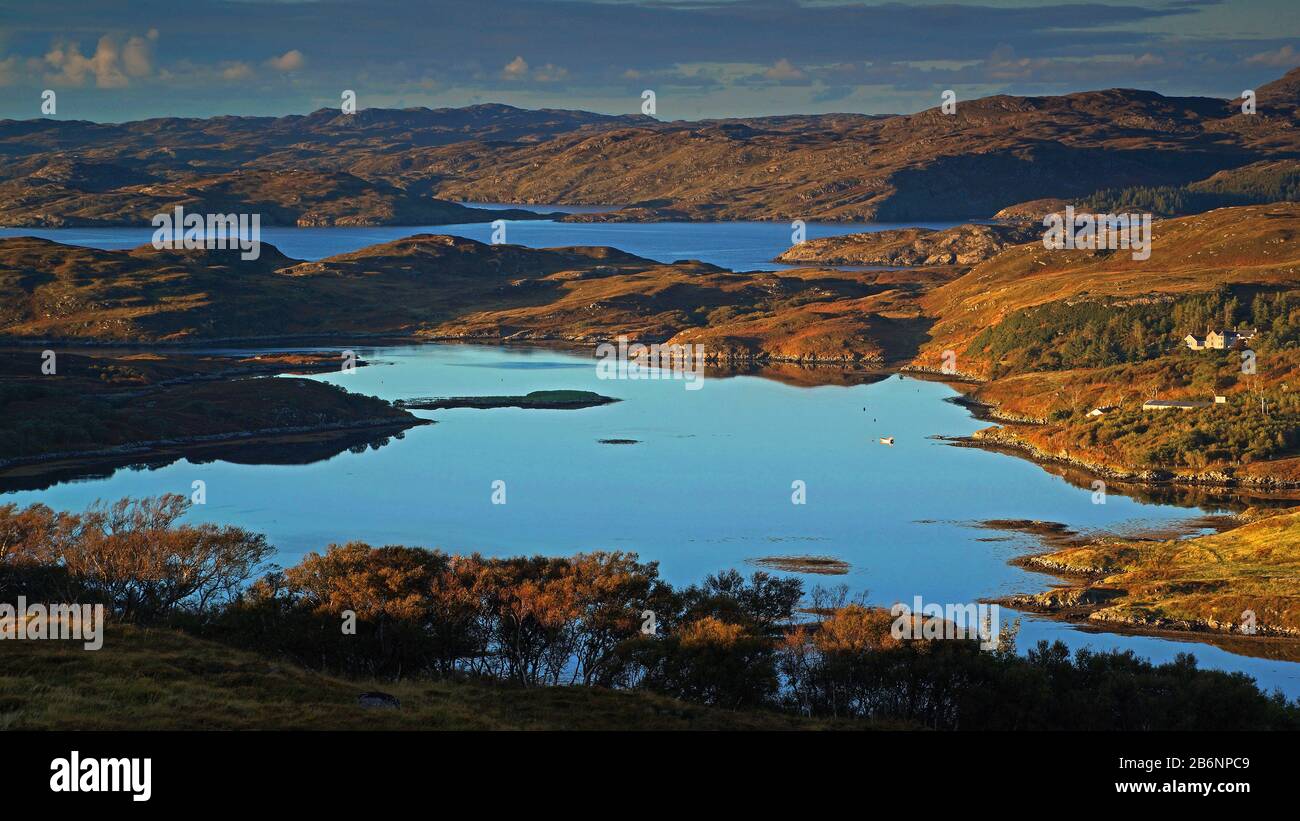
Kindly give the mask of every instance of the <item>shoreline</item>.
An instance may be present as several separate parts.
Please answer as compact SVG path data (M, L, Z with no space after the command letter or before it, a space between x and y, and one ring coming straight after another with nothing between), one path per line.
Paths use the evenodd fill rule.
M1043 467L1050 465L1064 466L1098 478L1152 490L1175 486L1224 490L1243 490L1270 495L1300 489L1300 481L1288 482L1283 480L1222 475L1190 476L1163 469L1143 470L1120 468L1044 452L1007 429L1008 424L1032 424L1036 421L1000 414L996 407L971 398L962 388L981 384L986 381L976 376L905 363L873 359L819 359L762 355L746 357L732 356L705 357L705 367L719 372L715 376L740 375L763 376L762 369L778 365L813 370L850 370L866 376L899 376L944 383L958 392L945 400L964 407L975 419L997 423L1000 427L985 429L968 436L939 438L952 446L978 448L1021 458ZM31 347L55 344L68 345L69 349L141 351L181 351L216 346L248 347L270 353L279 352L277 343L336 349L345 347L334 338L311 335L290 336L234 337L168 342L104 342L69 340L0 339L0 345ZM603 341L550 338L393 336L388 334L354 336L374 345L483 345L524 350L557 350L576 354L591 352ZM0 472L7 464L0 459Z
M734 215L712 218L701 216L699 211L681 210L671 214L657 215L651 212L630 212L628 206L612 207L607 210L589 210L607 206L582 203L549 202L544 204L518 203L502 207L501 203L465 200L455 196L439 197L435 194L435 198L477 211L485 211L492 215L514 211L527 212L533 216L511 216L507 221L531 222L637 224L658 225L666 223L711 224L736 223L787 223L794 219L802 219L809 224L913 227L905 220L881 219L876 215L840 214L806 217L792 212L789 216L775 215L770 209L754 208L755 214L749 217ZM153 231L155 227L147 221L95 220L73 218L57 223L14 220L0 223L0 229L16 231L28 230L51 231L62 230L133 229ZM491 219L449 222L417 222L374 220L312 224L280 222L263 222L261 226L281 229L358 228L433 228L460 225L491 224ZM926 218L928 222L1015 224L1018 220L985 215ZM579 211L541 211L540 208L583 209ZM665 206L670 211L681 204Z
M438 423L434 420L417 417L400 421L383 417L346 423L326 422L318 425L260 429L168 439L149 440L135 443L85 451L66 451L0 460L0 480L16 478L33 479L48 473L97 465L121 463L133 464L174 454L181 455L232 444L262 443L273 446L324 442L351 433L400 433L415 427Z
M395 434L419 426L437 423L433 420L415 417L409 420L375 418L349 423L323 423L318 425L271 428L146 441L93 450L60 452L0 461L0 482L48 479L59 481L102 469L116 470L131 465L210 452L226 446L273 448L297 445L323 444L353 433ZM1034 605L1032 593L988 599L1010 609L1065 622L1079 629L1093 632L1141 635L1213 645L1227 651L1253 657L1300 661L1300 636L1240 636L1211 629L1179 628L1164 624L1137 624L1121 620L1093 620L1088 616L1102 605L1091 601L1065 606ZM976 447L1031 461L1041 468L1055 464L1077 469L1086 467L1072 461L1037 456L1031 448L992 437L941 437L955 446ZM399 340L384 338L397 344L483 344L531 350L550 348L589 351L594 343L487 340L483 339L440 341L418 338ZM1067 583L1088 578L1054 570L1034 560L1042 554L1018 557L1009 563L1029 572L1039 572ZM921 369L896 368L887 372L927 381L970 383L959 376ZM946 399L965 408L978 419L991 408L960 393ZM1131 483L1143 487L1168 486L1177 482L1151 480ZM815 364L799 363L808 368L844 368L843 362ZM155 347L147 345L118 346L132 350ZM1272 646L1283 652L1270 654L1259 649ZM1051 589L1064 591L1072 589L1062 585ZM156 346L175 349L174 345Z
M1049 453L1020 438L1005 427L984 428L967 437L955 437L944 440L951 444L1012 453L1037 464L1052 464L1063 465L1089 473L1100 479L1152 487L1175 485L1212 488L1283 492L1300 488L1300 481L1287 481L1267 477L1237 476L1216 472L1205 474L1182 474L1164 469L1134 470L1099 464L1072 457Z
M995 604L1017 612L1031 614L1055 622L1067 624L1085 633L1145 637L1197 645L1208 645L1236 656L1289 663L1300 664L1300 637L1283 635L1262 634L1251 636L1207 628L1176 628L1164 623L1142 624L1116 619L1091 620L1087 614L1093 611L1080 608L1056 609L1040 606L1036 607L1020 600L1020 596L1008 596L981 600L986 603ZM1015 559L1010 564L1019 564Z
M220 337L189 340L151 341L97 340L75 338L63 339L9 337L0 339L0 346L31 348L46 346L59 346L66 350L84 349L90 351L120 350L125 351L199 351L216 347L269 352L282 352L281 346L338 349L345 348L348 343L339 343L338 337L305 334L295 335ZM615 342L616 338L575 339L549 336L523 337L516 335L505 337L470 336L395 335L385 334L350 334L345 339L361 341L373 346L470 344L524 349L557 350L575 353L592 352L600 345ZM848 368L870 373L921 375L921 371L909 372L903 364L906 360L891 361L881 357L853 357L827 358L783 356L760 351L749 355L727 354L704 355L704 366L716 368L761 368L771 365L784 365L811 368ZM646 338L637 340L643 344L667 344L670 337Z
M963 388L984 384L987 380L980 377L958 373L946 374L936 369L920 366L905 366L899 370L915 377L944 382L959 393L946 400L965 408L976 420L992 422L995 426L979 430L968 436L938 437L952 446L977 448L1019 457L1041 466L1054 465L1067 467L1087 474L1094 478L1153 489L1174 486L1279 493L1300 489L1300 480L1290 481L1267 477L1241 476L1212 470L1202 474L1188 474L1165 468L1131 468L1109 465L1045 451L1017 435L1011 425L1045 425L1044 420L1001 413L997 406L972 398Z
M1236 656L1282 662L1300 664L1300 636L1263 633L1251 636L1205 627L1176 627L1168 622L1139 623L1120 619L1091 619L1089 615L1101 605L1054 608L1027 603L1028 593L980 600L985 603L995 604L1016 612L1031 614L1058 623L1068 624L1082 632L1142 637L1181 642L1194 645L1208 645ZM1018 560L1011 560L1011 564L1020 566ZM1067 590L1070 588L1059 587L1052 590Z
M1071 546L1085 546L1091 541L1109 538L1105 536L1079 540L1073 531L1029 530L1005 522L1001 526L986 522L995 529L1034 537L1042 550L1008 559L1007 564L1027 572L1040 574L1054 579L1051 587L1037 593L1018 593L979 600L1018 612L1035 615L1091 633L1139 636L1209 645L1234 655L1300 664L1300 631L1262 626L1256 635L1248 635L1235 630L1236 624L1203 619L1176 619L1157 617L1141 619L1118 616L1098 618L1093 616L1128 594L1121 587L1095 587L1095 583L1110 576L1109 572L1090 572L1047 561L1046 557ZM1216 528L1218 533L1229 532L1250 523L1238 517L1230 526ZM1054 523L1035 523L1049 527Z

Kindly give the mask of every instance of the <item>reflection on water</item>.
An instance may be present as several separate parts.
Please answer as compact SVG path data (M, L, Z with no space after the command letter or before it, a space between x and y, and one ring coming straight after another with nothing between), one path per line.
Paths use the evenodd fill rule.
M1089 484L1012 456L948 444L933 437L966 436L985 424L951 401L953 389L939 382L845 370L815 388L807 369L778 369L776 380L747 373L708 372L701 390L687 391L680 380L598 380L592 354L473 345L414 345L358 350L374 366L311 377L384 398L518 394L547 389L589 390L623 399L615 404L579 410L461 409L418 413L436 421L377 448L365 441L259 464L259 452L210 454L31 491L5 493L2 500L77 510L93 500L188 491L195 478L207 482L207 504L191 513L194 519L233 523L267 534L284 565L336 541L423 545L453 551L505 555L622 549L659 561L663 576L677 584L766 557L804 552L848 562L849 573L836 577L883 606L920 595L927 601L955 603L1045 589L1053 580L1007 563L1038 545L1028 536L995 542L977 523L992 518L1062 522L1079 531L1162 530L1233 505L1196 489L1109 494L1106 505L1093 504ZM1124 647L1161 661L1191 649L1205 665L1247 671L1266 684L1300 696L1299 665L1233 655L1209 646L1148 637L1085 632L1066 624L1025 615L1020 646L1058 637L1073 646ZM507 505L493 505L490 495L497 479L507 485ZM793 481L807 485L806 504L791 504ZM600 440L637 440L636 446L613 447Z
M627 252L665 263L686 259L696 259L736 271L777 270L794 267L771 262L774 257L792 244L789 223L777 222L679 223L566 223L542 220L507 222L506 242L537 248L568 246L612 246ZM459 225L302 228L263 226L261 238L292 258L313 260L421 233L453 235L490 243L493 230L488 222ZM153 229L141 228L0 228L0 236L37 236L68 244L119 250L150 243ZM888 223L808 223L807 239L909 226ZM917 222L920 227L948 228L959 222ZM557 210L546 207L535 207L541 211Z
M286 565L333 542L401 543L501 555L623 548L660 561L662 575L677 584L768 556L791 553L791 543L848 562L849 573L834 577L885 605L913 598L955 603L1045 589L1055 580L1007 564L1040 546L1028 536L993 542L977 522L998 518L1062 522L1079 531L1161 531L1202 524L1201 515L1242 508L1243 496L1217 489L1170 486L1153 489L1108 482L1107 505L1092 505L1091 477L1060 466L1039 467L1019 457L949 444L940 437L965 437L986 424L950 401L955 391L941 383L851 368L832 369L782 365L760 371L707 369L704 390L684 391L682 381L597 381L591 353L514 347L401 345L362 351L378 366L316 378L389 399L434 395L518 394L547 389L588 389L626 401L572 412L510 409L420 412L440 424L413 428L399 442L366 435L272 451L249 447L172 454L129 470L107 465L90 474L82 467L10 488L0 500L78 509L95 500L189 491L193 479L206 481L209 501L192 518L233 523L267 534ZM607 245L663 262L693 258L734 270L780 270L771 259L791 244L787 223L559 223L547 220L508 223L507 241L533 247ZM1122 647L1159 661L1193 650L1203 665L1248 672L1266 685L1300 697L1300 665L1236 656L1206 644L1086 631L1071 625L1025 615L1020 644L1058 638L1073 646ZM418 227L263 229L263 238L293 258L315 259L427 231L490 241L490 224ZM67 243L121 249L149 243L150 227L95 229L0 229L0 236L36 235ZM905 226L809 223L808 238ZM507 505L491 505L491 482L507 481ZM791 505L791 485L798 479L807 485L807 504ZM612 447L601 440L636 440L636 446ZM925 222L923 227L946 228L955 222Z
M332 431L277 439L273 442L236 441L177 447L167 452L133 456L129 455L86 461L71 461L66 464L32 464L13 469L0 478L0 493L43 490L64 482L75 481L107 480L120 470L153 471L167 467L182 459L196 465L220 462L243 465L305 465L329 459L344 452L358 454L381 448L406 436L403 430L382 433L372 430Z

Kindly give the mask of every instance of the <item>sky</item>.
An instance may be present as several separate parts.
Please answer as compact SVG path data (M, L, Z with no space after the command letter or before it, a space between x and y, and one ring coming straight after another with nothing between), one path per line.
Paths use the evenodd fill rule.
M0 118L28 119L41 116L42 93L54 90L57 118L114 122L160 116L284 115L340 106L343 90L355 90L358 108L438 107L497 102L528 108L571 108L611 114L640 114L644 89L655 91L656 116L664 120L825 112L908 113L937 105L945 88L966 99L998 93L1049 94L1112 87L1141 88L1168 94L1233 98L1300 65L1300 0L1002 0L874 2L835 0L170 0L0 0Z

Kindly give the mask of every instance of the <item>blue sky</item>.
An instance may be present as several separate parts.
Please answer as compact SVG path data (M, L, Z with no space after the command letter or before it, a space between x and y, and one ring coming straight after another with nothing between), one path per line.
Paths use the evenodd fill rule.
M58 117L110 121L147 117L301 113L339 105L342 89L354 89L363 107L450 106L497 101L530 108L575 108L610 113L639 113L642 89L655 89L660 119L848 111L868 113L911 112L936 105L947 87L964 99L993 93L1052 94L1111 86L1231 98L1300 64L1300 3L1295 0L1111 0L1079 3L1042 0L981 0L969 2L831 2L827 0L469 0L130 0L0 0L0 118L38 117L42 89L58 92Z

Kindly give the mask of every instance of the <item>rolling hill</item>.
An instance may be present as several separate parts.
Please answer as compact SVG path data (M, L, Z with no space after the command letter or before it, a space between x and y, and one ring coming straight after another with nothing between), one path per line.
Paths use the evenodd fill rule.
M362 110L351 116L329 109L287 117L170 118L117 124L48 120L0 121L0 225L140 224L150 212L184 201L200 207L208 194L241 213L263 208L288 224L426 224L449 206L436 200L609 205L610 213L566 217L572 220L885 220L984 218L1022 203L1047 198L1080 199L1103 189L1188 185L1217 172L1300 155L1300 131L1295 127L1300 69L1257 89L1257 114L1245 115L1234 101L1117 89L1044 97L997 96L960 102L951 116L936 108L898 117L836 114L664 123L639 115L612 116L576 111L528 111L496 104L457 109Z

